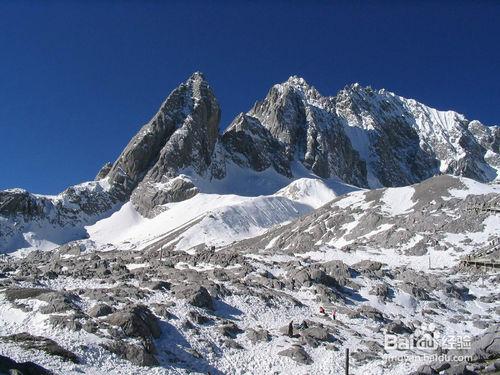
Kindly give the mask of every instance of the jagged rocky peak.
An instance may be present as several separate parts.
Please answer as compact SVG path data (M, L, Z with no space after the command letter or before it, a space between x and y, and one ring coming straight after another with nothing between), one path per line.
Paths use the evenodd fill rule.
M192 165L197 172L203 172L210 163L211 156L218 136L218 127L220 116L220 109L214 94L201 73L196 72L184 83L177 88L169 95L156 114L132 139L114 164L108 174L111 184L126 197L141 183L160 182L164 175L171 177L175 175L178 170Z
M429 107L412 99L407 99L385 90L376 90L358 85L351 85L340 91L335 98L334 110L343 120L346 131L358 150L364 149L365 158L368 162L368 170L371 175L372 186L399 186L417 182L435 175L443 173L466 176L484 182L491 181L498 178L499 163L497 158L499 149L494 146L498 127L487 127L476 121L469 121L462 115L453 111L440 111Z
M218 134L220 111L217 101L203 74L196 72L169 95L154 118L140 130L111 167L104 166L97 178L108 177L113 192L125 200L130 196L135 207L145 216L154 216L163 204L189 198L199 191L192 179L193 174L208 180L225 178L228 160L243 168L260 171L272 168L284 176L292 177L291 163L297 161L321 178L335 177L359 187L401 186L411 184L441 173L448 173L467 176L482 181L495 179L498 166L498 131L475 122L470 122L455 112L440 112L412 100L403 98L385 90L376 90L356 83L345 87L335 96L323 96L302 78L293 75L283 83L272 86L265 98L255 104L249 112L238 115L222 135Z
M172 91L153 118L134 136L107 174L113 191L123 199L131 198L133 204L143 215L150 216L155 207L170 202L186 199L196 194L197 190L188 179L179 179L178 176L183 169L189 168L201 176L211 173L210 167L218 138L218 129L220 118L220 108L213 92L201 72L196 72L188 80Z
M287 81L273 86L268 93L265 99L256 103L253 108L249 111L249 115L256 117L264 126L268 128L272 135L289 146L289 148L293 149L292 145L297 142L298 138L305 128L306 118L305 107L310 100L317 100L322 97L317 90L311 86L302 78L295 76L291 76Z
M315 87L309 84L304 78L294 75L290 77L289 76L288 80L283 83L275 85L278 90L284 92L287 90L292 90L303 97L303 99L318 99L322 98L321 94L317 91Z
M284 145L286 156L289 160L296 160L301 162L304 166L323 178L338 177L348 183L363 187L367 186L365 163L360 160L358 152L354 150L349 139L346 135L334 112L328 110L331 99L323 96L313 87L308 84L304 79L292 76L286 82L273 86L264 100L257 103L247 114L259 120L262 125L267 128L273 137Z

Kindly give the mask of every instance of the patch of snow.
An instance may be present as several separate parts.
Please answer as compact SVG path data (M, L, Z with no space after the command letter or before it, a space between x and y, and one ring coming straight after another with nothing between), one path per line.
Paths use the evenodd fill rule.
M464 177L460 177L460 181L466 186L462 189L450 189L449 192L453 197L458 198L464 198L470 195L483 195L493 193L500 193L500 184L489 184L481 183L477 181Z
M385 205L383 206L382 210L392 216L400 215L408 212L415 204L412 200L413 195L415 191L414 187L407 186L409 187L390 188L386 189L382 198Z

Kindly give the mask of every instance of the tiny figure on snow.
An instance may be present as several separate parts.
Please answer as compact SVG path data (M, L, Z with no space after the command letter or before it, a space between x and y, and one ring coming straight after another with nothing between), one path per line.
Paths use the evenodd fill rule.
M332 315L333 320L336 320L336 310L333 310Z
M320 306L319 310L320 314L325 315L326 313L324 307Z
M288 335L289 337L293 337L293 321L291 321L288 326Z

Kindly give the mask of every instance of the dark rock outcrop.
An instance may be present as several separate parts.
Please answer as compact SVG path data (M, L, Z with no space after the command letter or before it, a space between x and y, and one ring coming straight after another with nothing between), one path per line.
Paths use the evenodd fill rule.
M10 358L2 355L0 355L0 373L10 374L29 375L53 375L53 372L52 372L37 364L33 362L17 362Z
M122 358L127 360L134 364L141 366L157 366L159 363L155 356L144 345L126 342L122 340L117 340L101 345L106 349Z
M198 307L205 308L212 310L214 307L212 298L208 291L205 287L192 284L186 285L182 285L173 286L172 291L177 298L185 299L191 304Z
M139 337L148 340L160 337L161 331L159 326L158 319L146 306L140 305L128 306L107 316L105 320L108 324L120 327L126 336L131 337Z
M218 128L220 116L220 109L213 93L201 73L195 73L170 94L151 121L145 125L132 139L114 164L108 174L111 183L120 193L125 198L138 188L132 196L132 201L138 210L145 216L151 216L150 212L153 207L173 201L186 199L196 193L192 188L187 188L185 183L179 182L169 185L169 181L176 177L181 169L191 167L200 175L206 175L209 171L218 136Z
M298 345L293 345L293 346L285 350L279 352L278 354L282 356L286 356L289 357L295 361L299 363L308 365L313 363L312 359L302 346Z

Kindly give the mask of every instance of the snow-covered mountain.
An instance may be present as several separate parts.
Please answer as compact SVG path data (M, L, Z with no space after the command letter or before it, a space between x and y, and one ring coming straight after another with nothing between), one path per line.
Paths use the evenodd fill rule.
M135 135L114 163L107 163L99 172L95 181L72 187L55 197L34 195L17 189L0 192L0 252L24 248L50 248L67 241L89 236L85 228L119 209L125 202L144 218L153 218L170 208L170 204L189 200L199 194L229 194L252 197L267 195L283 196L281 189L297 196L316 196L312 207L326 203L329 198L355 188L404 186L441 174L460 175L484 182L498 180L500 164L500 127L488 127L454 112L441 112L410 99L403 98L384 90L377 91L355 84L345 88L333 97L323 96L301 78L291 77L285 82L272 87L266 97L246 113L242 113L219 135L220 109L213 91L201 73L194 73L187 81L172 91L153 118ZM321 179L329 191L316 195L316 184L293 184L301 178ZM293 219L290 215L282 221Z

